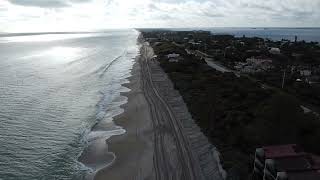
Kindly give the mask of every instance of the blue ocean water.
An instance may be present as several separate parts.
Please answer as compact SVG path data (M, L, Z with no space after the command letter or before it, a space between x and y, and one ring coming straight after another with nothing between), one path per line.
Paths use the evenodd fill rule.
M86 140L92 136L90 129L99 121L104 121L113 129L98 135L107 137L126 131L120 127L114 125L112 117L122 112L120 105L126 102L126 98L121 96L120 93L129 90L121 85L129 81L127 79L130 75L130 70L134 62L133 58L138 54L138 48L136 43L138 32L134 30L123 30L119 31L109 31L96 33L68 34L50 34L13 36L7 35L0 38L0 180L28 180L43 179L47 180L56 179L81 179L88 170L77 160L86 145Z

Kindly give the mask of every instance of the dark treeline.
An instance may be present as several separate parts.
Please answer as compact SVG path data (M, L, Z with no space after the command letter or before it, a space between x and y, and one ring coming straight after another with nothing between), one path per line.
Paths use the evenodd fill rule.
M237 77L231 73L221 73L214 70L203 61L191 56L187 55L184 49L178 47L169 42L156 43L153 47L161 66L174 83L175 87L182 95L193 117L210 140L219 150L222 154L222 158L223 164L230 177L235 176L247 180L252 171L254 154L255 148L268 145L296 143L302 146L308 151L320 154L320 145L318 142L320 138L320 122L313 114L305 114L301 108L299 100L292 96L274 89L264 89L257 83L245 77ZM180 53L184 59L174 63L169 63L165 55L173 52Z

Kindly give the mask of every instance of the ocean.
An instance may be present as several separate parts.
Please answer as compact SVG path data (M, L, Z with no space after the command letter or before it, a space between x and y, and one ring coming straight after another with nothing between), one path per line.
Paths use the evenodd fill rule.
M119 94L130 90L121 85L127 83L134 60L138 53L137 38L139 34L136 30L119 30L93 33L29 34L15 35L6 34L0 37L0 163L0 180L42 180L57 179L61 180L80 179L90 170L77 160L83 150L88 144L92 138L109 138L110 136L124 133L125 129L115 125L111 118L123 112L119 105L126 103L127 99ZM91 128L99 121L104 121L111 131L99 132L92 132Z

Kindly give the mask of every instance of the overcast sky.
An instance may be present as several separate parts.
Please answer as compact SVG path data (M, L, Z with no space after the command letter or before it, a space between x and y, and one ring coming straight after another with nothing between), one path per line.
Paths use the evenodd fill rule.
M0 32L24 32L47 31L82 31L99 29L120 28L145 27L157 28L158 27L320 27L320 0L0 0Z

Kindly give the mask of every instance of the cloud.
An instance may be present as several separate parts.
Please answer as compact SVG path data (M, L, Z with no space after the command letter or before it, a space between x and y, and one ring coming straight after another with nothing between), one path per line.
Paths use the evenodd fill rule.
M77 29L81 30L92 29L151 27L212 27L221 26L225 27L229 26L236 27L259 27L264 26L269 27L274 26L278 27L283 26L304 26L313 27L320 26L320 0L0 0L0 21L2 25L0 31L6 30L9 31L30 28L45 30L50 29L58 30L65 29Z
M76 3L87 2L91 0L88 0L53 0L8 0L10 3L23 6L32 6L36 7L51 8L58 8L70 6L72 3Z

